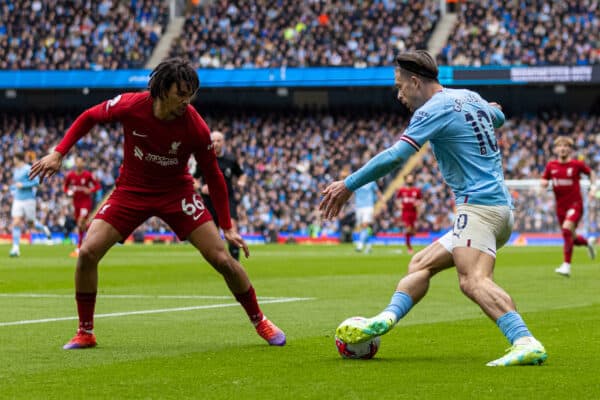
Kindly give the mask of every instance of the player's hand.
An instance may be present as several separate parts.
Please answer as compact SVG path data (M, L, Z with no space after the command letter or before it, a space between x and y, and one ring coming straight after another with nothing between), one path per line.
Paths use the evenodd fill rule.
M203 186L202 184L201 190L200 190L202 194L207 195L209 195L209 190L208 185L204 184Z
M15 185L15 187L19 189L23 187L23 184L20 182L16 182Z
M499 103L493 102L489 102L490 106L494 107L500 110L501 111L502 111L502 107Z
M227 230L223 230L224 236L227 242L241 249L243 249L245 257L248 258L250 255L249 249L243 238L241 236L234 228Z
M323 198L319 205L319 209L325 219L332 219L338 215L344 205L351 196L353 192L348 189L343 181L341 180L332 183L322 191Z
M59 170L61 166L63 157L62 154L54 150L53 152L45 156L39 160L34 163L31 168L29 175L30 180L35 178L39 176L40 183L47 177L50 177L56 174Z

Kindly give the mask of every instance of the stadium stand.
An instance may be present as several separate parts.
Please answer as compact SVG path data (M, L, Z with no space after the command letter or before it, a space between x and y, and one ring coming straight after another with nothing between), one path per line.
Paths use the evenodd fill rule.
M407 122L402 116L390 113L298 112L241 112L237 114L207 113L206 120L210 127L224 132L228 139L228 150L236 155L248 177L247 190L237 194L239 202L240 228L241 233L260 233L267 237L274 233L296 232L306 235L339 231L339 222L322 222L316 209L319 200L319 191L326 183L339 176L342 170L356 170L364 152L375 153L390 145L398 138ZM547 115L536 117L518 117L510 119L499 131L499 143L504 154L507 179L539 179L550 154L553 137L568 134L575 138L579 156L600 174L600 117L577 115ZM76 153L84 157L102 184L100 197L113 186L121 159L121 134L118 126L100 126L78 143L71 153L61 174L51 179L40 188L39 217L56 232L64 232L70 228L71 202L62 191L62 178ZM74 117L67 114L4 114L0 114L0 126L4 134L1 139L0 172L3 182L10 182L11 154L15 151L29 151L33 154L42 154L54 146ZM417 231L439 231L449 228L453 218L453 197L437 171L433 156L429 151L416 171L417 185L423 189L425 210L417 225ZM553 230L555 224L552 204L542 204L535 191L514 192L517 211L516 230L537 231ZM378 217L378 230L383 231L398 231L398 212L390 202ZM10 220L10 194L5 186L0 202L0 233L7 233ZM143 231L168 232L168 228L156 218L142 226ZM389 181L382 181L380 186L385 187Z
M354 0L340 0L329 2L284 0L277 2L247 1L199 2L198 6L189 8L182 36L173 44L171 55L188 58L199 68L240 68L324 66L350 66L361 67L391 65L398 50L425 48L428 39L439 17L439 1L399 2L387 0L383 1L365 2Z
M150 56L154 47L160 38L168 21L169 14L166 1L157 0L103 0L99 1L83 0L1 0L0 5L0 69L69 70L75 69L108 70L128 68L141 68Z
M536 0L524 2L510 1L487 0L478 2L472 1L462 2L458 11L458 22L448 41L439 55L438 60L441 64L461 66L503 65L587 65L600 63L600 9L596 1L563 1L557 2Z

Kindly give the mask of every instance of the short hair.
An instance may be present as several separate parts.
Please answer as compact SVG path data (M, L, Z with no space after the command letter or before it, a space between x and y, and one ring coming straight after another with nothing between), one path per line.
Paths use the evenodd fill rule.
M402 69L430 80L438 81L438 67L436 62L432 56L425 50L417 50L415 51L411 51L405 52L397 56L396 61L397 66Z
M560 136L556 138L553 143L553 146L562 145L566 145L572 148L573 148L574 144L574 142L572 138L567 136Z
M176 57L162 61L151 73L148 87L150 94L153 98L164 98L174 82L177 84L178 89L181 89L180 85L182 82L188 85L191 90L195 93L199 86L199 78L194 68L186 60Z
M13 158L14 158L20 161L25 161L25 154L22 152L20 151L18 151L13 154Z

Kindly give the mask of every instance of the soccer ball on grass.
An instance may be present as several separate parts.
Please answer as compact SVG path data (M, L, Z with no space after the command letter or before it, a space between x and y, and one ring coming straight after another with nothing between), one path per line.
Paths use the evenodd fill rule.
M378 350L380 345L380 337L378 336L363 342L354 344L345 342L336 335L335 342L338 352L342 358L351 359L370 359L374 357ZM348 320L345 320L340 326L348 323L349 320L365 319L362 317L353 317Z

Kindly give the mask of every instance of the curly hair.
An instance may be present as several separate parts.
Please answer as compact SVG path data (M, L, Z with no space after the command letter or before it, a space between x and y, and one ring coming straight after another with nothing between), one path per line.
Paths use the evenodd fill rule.
M152 97L161 99L165 98L173 83L177 84L178 89L181 89L181 84L185 83L194 94L199 87L199 79L197 73L188 61L176 57L162 61L150 74L150 79L148 84L148 88Z

